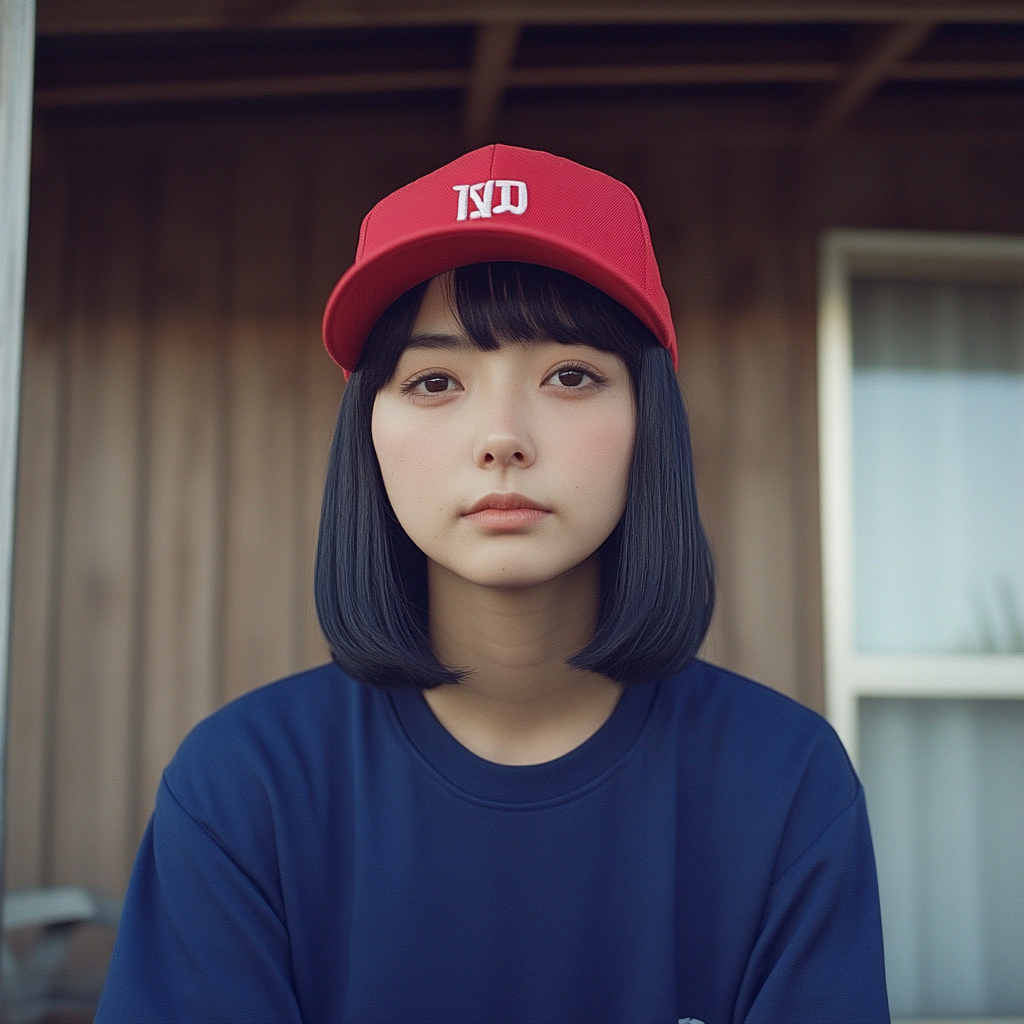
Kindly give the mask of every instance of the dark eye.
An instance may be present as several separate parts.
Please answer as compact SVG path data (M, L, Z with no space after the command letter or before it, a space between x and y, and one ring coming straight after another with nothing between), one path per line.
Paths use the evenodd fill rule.
M428 394L443 394L459 388L458 382L448 374L433 370L411 380L400 388L403 395L422 396Z
M580 390L588 390L598 385L606 383L605 379L596 372L588 367L580 365L568 365L556 370L548 379L547 383L556 385L560 388Z
M424 378L420 382L428 393L438 393L446 391L451 380L450 378L444 375L436 375Z

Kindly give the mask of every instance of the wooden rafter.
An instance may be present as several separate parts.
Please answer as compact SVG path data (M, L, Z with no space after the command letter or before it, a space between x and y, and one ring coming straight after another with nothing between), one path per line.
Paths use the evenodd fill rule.
M509 85L516 88L561 88L637 86L778 84L812 82L835 82L843 75L843 65L836 62L703 62L686 64L624 65L517 68L510 76Z
M435 90L460 89L468 85L468 73L462 70L397 71L252 77L233 79L122 83L42 88L37 90L35 96L36 107L44 109L90 106L146 104L153 103L324 96Z
M821 142L835 132L840 126L921 44L934 31L935 23L930 21L919 21L893 25L886 29L875 43L854 66L846 78L827 100L816 119L811 135L813 141Z
M462 141L464 150L474 149L488 142L495 126L503 92L506 87L523 27L517 23L489 23L478 26L471 71L464 105L462 127Z
M892 71L889 77L894 80L909 81L930 81L934 82L947 81L1024 81L1024 61L915 61L899 66Z
M434 70L251 77L234 79L96 84L39 88L35 95L36 107L46 108L219 100L469 89L470 71L443 69ZM652 87L678 85L732 85L841 82L848 70L838 62L782 62L778 63L720 63L523 68L510 70L505 81L505 88ZM890 78L905 81L1024 81L1024 62L957 62L929 61L905 63L890 73Z

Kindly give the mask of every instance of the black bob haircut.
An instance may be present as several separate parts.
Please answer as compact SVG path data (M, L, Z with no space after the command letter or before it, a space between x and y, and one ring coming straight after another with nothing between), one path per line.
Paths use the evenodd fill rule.
M698 512L688 422L669 354L635 315L594 287L570 275L530 264L489 262L455 269L450 280L453 303L470 339L482 350L495 350L503 342L526 342L546 338L566 345L585 344L619 355L630 371L637 411L636 438L624 515L601 549L601 593L598 625L589 643L567 663L627 684L658 680L679 671L694 658L708 630L714 603L714 570L708 542ZM371 417L376 394L391 378L412 331L426 287L425 281L397 299L374 326L343 396L328 465L316 556L315 595L318 618L335 662L351 677L375 686L428 688L458 682L464 674L438 662L429 640L426 558L400 526L387 496L371 436Z

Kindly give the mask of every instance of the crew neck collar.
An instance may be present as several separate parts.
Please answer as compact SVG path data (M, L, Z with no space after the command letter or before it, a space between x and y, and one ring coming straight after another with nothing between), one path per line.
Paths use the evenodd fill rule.
M563 801L590 789L619 764L639 740L658 694L658 683L627 686L608 719L590 738L560 758L534 765L503 765L480 758L461 744L439 723L419 689L395 689L386 695L396 718L396 723L421 760L450 786L466 797L477 801L518 806Z

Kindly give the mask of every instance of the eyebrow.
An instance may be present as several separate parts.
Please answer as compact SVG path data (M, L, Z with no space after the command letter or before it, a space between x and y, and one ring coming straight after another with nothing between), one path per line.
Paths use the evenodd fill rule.
M473 347L471 340L464 335L437 333L418 333L411 336L405 348L428 349L461 349Z

